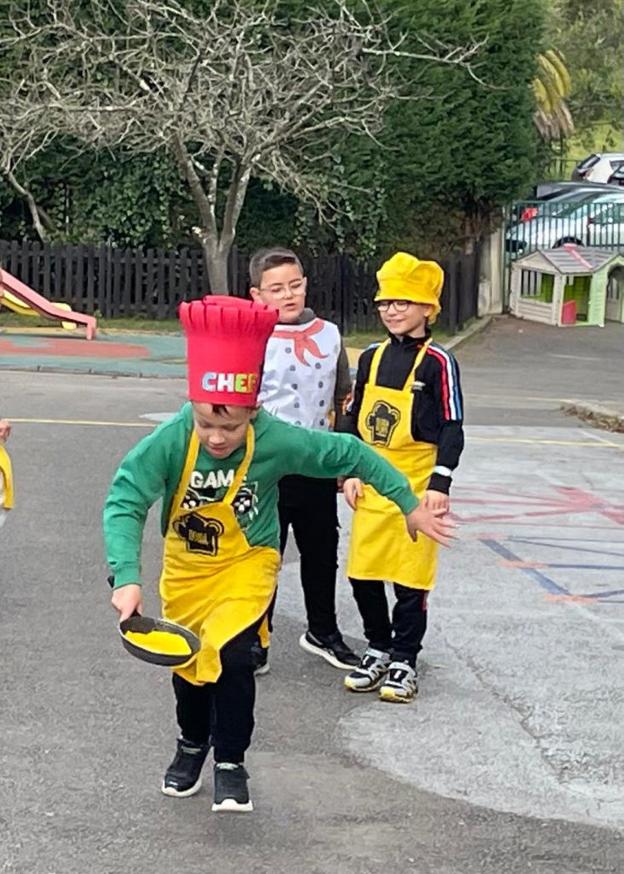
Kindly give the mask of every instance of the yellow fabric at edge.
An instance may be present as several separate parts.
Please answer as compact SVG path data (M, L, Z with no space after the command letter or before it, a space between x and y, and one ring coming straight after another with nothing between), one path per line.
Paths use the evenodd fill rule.
M4 500L3 509L12 509L14 505L14 490L12 468L10 457L4 446L0 445L0 476L4 481Z

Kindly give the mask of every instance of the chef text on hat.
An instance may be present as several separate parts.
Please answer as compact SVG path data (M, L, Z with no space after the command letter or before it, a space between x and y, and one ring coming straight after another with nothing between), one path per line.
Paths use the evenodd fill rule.
M258 381L258 377L257 373L229 373L210 371L204 374L202 378L202 390L208 393L225 392L246 395L255 395Z
M180 305L179 315L186 334L189 399L196 403L233 406L252 406L256 404L267 341L277 320L277 309L262 304L227 296L214 295Z

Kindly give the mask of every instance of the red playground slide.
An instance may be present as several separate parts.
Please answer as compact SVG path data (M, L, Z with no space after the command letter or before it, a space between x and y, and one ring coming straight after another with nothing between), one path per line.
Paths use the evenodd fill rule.
M74 312L67 304L55 304L43 297L6 271L0 269L0 307L4 306L21 315L37 315L61 322L63 327L72 328L83 326L86 330L86 339L91 340L96 337L97 323L95 317Z

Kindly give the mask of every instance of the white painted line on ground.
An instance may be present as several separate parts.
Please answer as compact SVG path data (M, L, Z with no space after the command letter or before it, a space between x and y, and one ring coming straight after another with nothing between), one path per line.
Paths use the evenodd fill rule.
M54 425L77 426L112 427L137 428L147 428L151 426L146 423L138 422L125 422L97 420L79 420L63 419L41 418L21 418L11 417L11 422L19 424L49 424Z
M146 419L150 421L161 423L167 421L172 418L175 414L175 412L155 412L153 413L149 413L141 414L140 418Z

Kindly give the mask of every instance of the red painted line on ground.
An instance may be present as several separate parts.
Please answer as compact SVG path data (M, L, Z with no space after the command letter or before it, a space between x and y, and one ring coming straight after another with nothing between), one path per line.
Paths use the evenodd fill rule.
M534 520L522 521L518 518L513 520L509 527L510 531L516 528L522 527L537 528L542 529L551 527L561 531L564 522L560 521L554 522L540 521L538 522ZM618 529L608 527L605 523L599 524L587 524L574 521L574 529L588 529L601 531ZM502 522L490 519L477 519L456 516L455 521L459 522L464 526L481 521L491 522L493 524L504 524L511 521L507 519ZM500 531L491 533L492 538L506 539L502 533ZM487 538L490 535L486 532L478 536Z
M593 604L597 603L596 599L586 596L555 594L545 594L545 600L553 602L561 602L589 604Z
M81 339L57 338L38 338L36 342L29 346L17 345L9 339L0 338L0 355L7 355L21 357L47 356L54 357L78 357L92 359L144 358L149 356L149 352L146 347L139 345L119 343L100 343Z
M514 495L512 500L503 500L492 495L489 499L464 497L456 500L453 504L473 504L479 507L490 505L494 512L469 516L456 513L456 519L461 522L480 522L497 523L507 521L518 525L520 519L543 518L550 516L565 516L597 513L617 525L624 525L624 505L611 502L584 490L572 487L556 487L556 496L537 498L533 496ZM496 509L509 505L525 507L524 511L508 512L496 512Z

